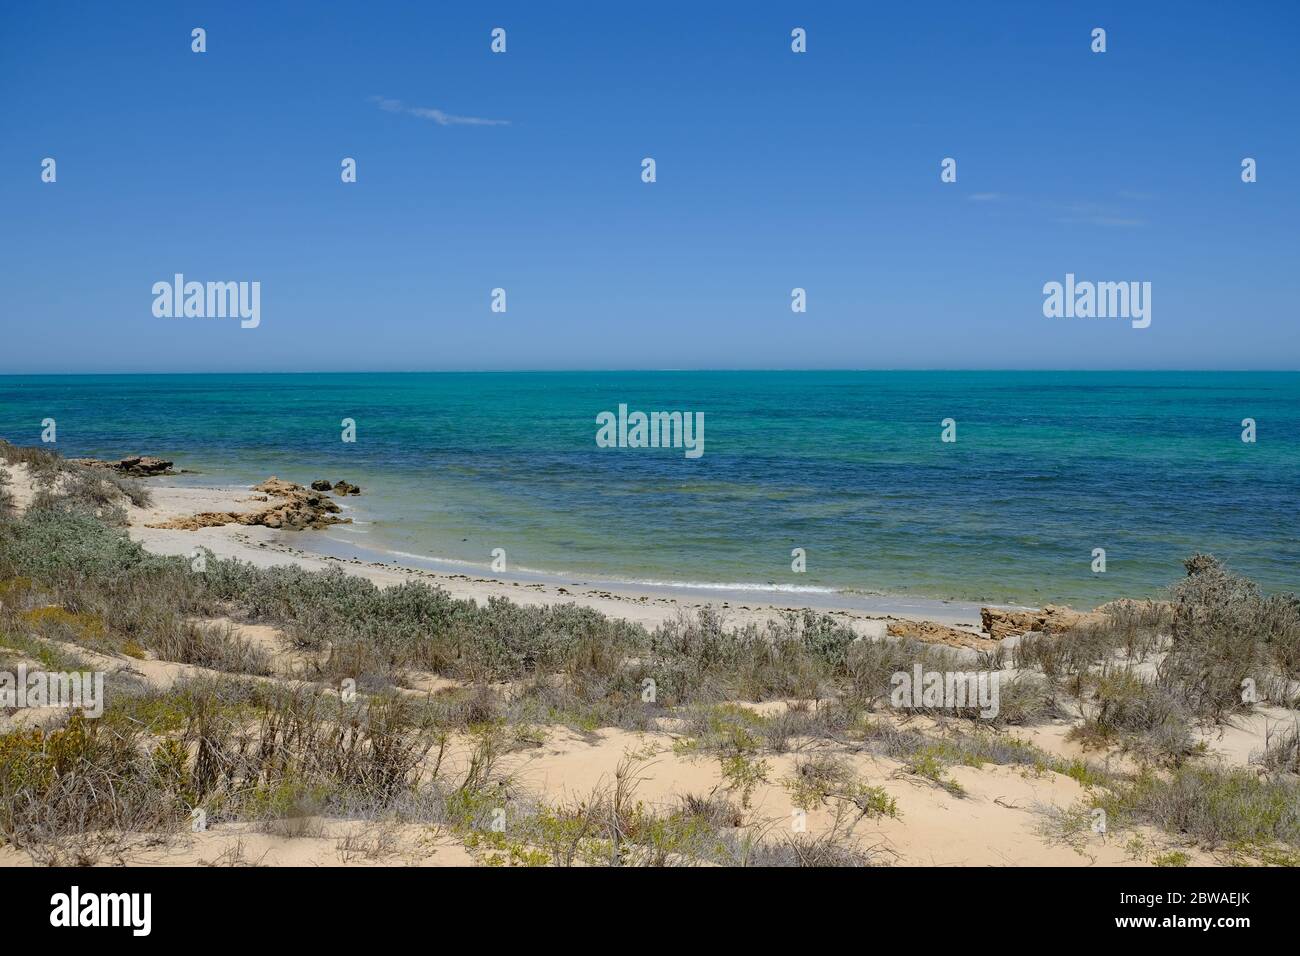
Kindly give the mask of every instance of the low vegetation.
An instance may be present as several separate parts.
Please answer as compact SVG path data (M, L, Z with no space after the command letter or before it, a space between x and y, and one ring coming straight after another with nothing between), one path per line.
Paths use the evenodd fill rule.
M907 817L906 802L859 776L859 758L886 758L906 784L968 798L952 769L990 764L1069 776L1086 788L1089 801L1055 823L1058 833L1079 834L1093 808L1105 810L1114 829L1151 827L1210 849L1264 862L1292 862L1300 845L1297 727L1273 730L1255 771L1225 770L1208 763L1193 731L1249 710L1260 696L1294 706L1300 674L1300 605L1294 596L1267 596L1208 556L1194 555L1166 602L1116 602L1103 619L1064 633L1025 635L1008 655L1003 648L979 656L912 640L865 640L831 617L803 611L737 629L711 610L649 629L572 604L535 608L495 598L482 606L416 580L385 589L341 571L311 572L295 566L264 568L207 554L201 562L147 553L123 531L124 502L147 503L147 491L109 472L73 467L46 451L0 444L0 460L37 477L36 499L20 516L0 467L0 658L70 671L99 656L192 664L207 674L164 689L126 677L111 681L108 707L99 721L76 715L0 734L0 838L46 863L112 859L124 834L176 835L200 814L209 826L236 821L293 834L322 817L377 821L373 832L340 838L339 853L350 859L379 859L390 853L396 826L421 825L452 834L485 863L505 865L864 865L889 861L889 850L863 834L873 822ZM609 726L672 736L674 758L707 761L719 784L667 807L637 797L654 754L629 754L613 778L580 800L546 804L503 770L511 753L538 746L556 726L587 734ZM997 716L980 720L978 708L892 707L891 678L918 665L929 672L997 668L1002 676ZM1132 775L1050 756L1007 730L1063 717L1075 719L1074 739L1100 752L1118 748L1137 761ZM757 812L754 794L774 786L823 824L807 834ZM293 673L240 633L241 624L273 625L293 652ZM433 674L455 685L434 695L411 690ZM1178 866L1186 853L1144 851L1143 860Z

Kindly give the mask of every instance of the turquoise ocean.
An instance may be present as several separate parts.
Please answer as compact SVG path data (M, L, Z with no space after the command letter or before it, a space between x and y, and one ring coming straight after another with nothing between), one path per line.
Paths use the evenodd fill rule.
M719 592L769 589L813 595L878 595L975 602L1095 604L1119 596L1152 595L1182 574L1181 559L1198 550L1214 553L1271 591L1300 588L1300 372L1223 372L595 371L569 372L0 376L0 436L18 444L39 444L42 419L56 419L59 451L69 456L163 455L191 472L172 481L193 484L255 483L272 474L299 482L345 479L364 487L364 495L346 500L355 524L301 535L303 547L486 572L495 548L504 548L511 571ZM622 404L633 410L704 412L704 455L692 460L679 449L597 448L596 416ZM344 417L356 420L356 443L340 441ZM941 442L942 419L955 419L957 442ZM790 570L795 547L806 550L806 573ZM1241 441L1244 418L1257 422L1257 442ZM1092 572L1094 548L1106 549L1106 573Z

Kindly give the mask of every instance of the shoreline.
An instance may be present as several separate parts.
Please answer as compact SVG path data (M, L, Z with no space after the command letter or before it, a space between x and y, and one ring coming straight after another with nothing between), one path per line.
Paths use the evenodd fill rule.
M5 653L21 663L46 652L76 654L64 668L93 666L128 678L141 694L199 694L214 707L247 700L248 681L329 698L364 678L366 692L421 702L448 729L432 768L419 756L410 774L431 773L429 786L474 775L477 734L502 734L499 773L483 787L516 786L522 822L543 818L529 809L602 799L608 782L636 766L647 804L667 818L692 794L724 794L729 815L717 833L763 828L803 808L815 839L835 842L860 863L959 865L993 861L1073 866L1080 854L1104 865L1135 865L1166 858L1205 865L1237 861L1142 816L1128 824L1141 844L1096 841L1071 830L1074 810L1095 786L1125 787L1153 754L1197 761L1227 793L1268 757L1286 759L1277 734L1289 718L1282 698L1267 697L1244 712L1209 719L1178 715L1174 734L1121 726L1111 735L1099 694L1048 683L1044 665L1003 653L1028 633L1070 632L1086 616L1052 605L1026 615L983 606L978 625L960 620L972 612L945 604L958 623L936 626L931 608L830 609L843 649L843 664L798 640L780 645L796 656L769 658L763 625L781 612L801 609L824 595L732 602L722 593L680 595L609 589L581 576L556 582L419 567L326 551L328 518L348 520L343 508L275 477L253 487L176 485L159 476L146 481L150 497L118 485L126 534L149 552L189 558L200 548L262 568L289 565L365 578L381 587L417 580L481 605L499 597L516 605L576 604L606 616L598 633L628 657L588 657L581 642L543 669L540 655L494 664L492 628L515 620L513 608L485 607L488 629L427 635L435 655L386 654L382 637L422 628L426 606L359 602L375 632L354 643L345 628L318 627L311 612L268 616L248 600L276 576L249 575L251 588L190 609L199 615L160 635L142 631L142 644L87 638L86 624L34 589L8 611L12 627L27 633ZM221 821L208 836L179 834L162 849L147 827L122 831L116 851L143 863L162 851L190 864L238 850L249 832L265 850L320 864L352 863L343 834L359 824L348 807L321 804L311 826L332 836L317 845L295 835L279 841L252 816ZM895 702L885 687L927 665L930 674L986 670L1003 686L1001 723L974 723L999 711L973 716L957 702ZM714 622L689 620L706 606L718 610L740 653L717 658L709 640L647 661L622 642L620 620L645 627L684 618L684 633L712 634ZM1172 650L1153 615L1126 638L1120 626L1095 633L1103 643L1078 676L1114 665L1148 676ZM872 795L870 830L843 829L833 793L807 801L808 766ZM473 818L435 816L453 866L494 861ZM635 697L640 674L694 674L711 667L657 711L655 698ZM430 862L419 819L413 816L392 850L415 862ZM730 775L727 746L744 727L745 765L761 773L747 785ZM39 491L31 466L11 463L18 509L31 505ZM100 500L69 472L65 500L92 511ZM104 635L128 614L127 633L141 610L129 604L102 607ZM91 603L113 593L111 569L84 583ZM356 591L324 580L318 593L322 608ZM1166 699L1141 679L1128 693L1151 705ZM481 640L489 653L460 659L458 639ZM301 605L303 594L292 581L268 592ZM166 725L149 722L150 739L178 740ZM522 624L518 654L541 647ZM866 708L843 726L841 705ZM0 866L26 862L17 850L0 856ZM772 632L779 640L823 621ZM1270 783L1260 783L1248 799L1268 799ZM631 691L612 680L630 672ZM189 681L226 675L235 683ZM36 534L53 527L38 515ZM1273 844L1265 833L1260 860Z
M628 580L597 574L563 573L521 568L499 572L457 559L390 552L328 537L328 532L310 537L302 550L322 558L377 565L511 585L598 589L598 593L609 593L632 600L662 599L699 605L736 606L757 606L774 610L810 610L828 613L847 612L883 617L922 620L953 625L977 625L981 606L1028 611L1029 606L923 598L903 595L866 595L829 588L809 588L741 583L689 583Z
M939 624L980 637L980 607L1009 606L885 596L853 596L838 592L799 592L644 584L606 579L591 575L562 575L529 571L497 572L477 569L453 570L461 561L433 558L388 559L385 552L328 538L324 531L285 531L254 525L229 524L190 530L147 527L204 512L251 510L256 501L249 487L155 483L156 479L147 483L155 501L148 509L132 509L127 529L132 539L158 554L186 556L201 546L221 557L241 559L262 567L290 563L314 570L336 567L385 587L415 578L445 588L453 597L484 602L495 596L526 604L576 603L608 615L650 626L707 608L718 609L731 625L759 624L785 612L809 610L837 617L865 636L882 636L889 621L897 620Z
M1046 569L1030 570L1032 587L1003 587L1000 577L977 576L964 585L922 583L869 586L862 582L875 557L867 547L851 580L834 579L810 585L788 583L810 575L771 576L771 568L724 571L716 578L700 567L665 568L660 560L639 569L613 551L607 568L597 555L575 568L553 552L555 540L548 538L549 560L535 558L518 567L511 547L508 571L493 571L486 552L497 540L484 539L482 527L424 529L418 538L401 532L408 523L422 520L418 504L407 510L409 489L395 489L367 470L335 469L363 486L361 497L334 497L346 522L303 532L290 540L297 547L318 556L401 569L559 587L592 587L633 597L666 597L696 606L707 604L760 605L779 610L843 611L952 625L977 624L981 607L1024 612L1052 603L1088 611L1117 600L1159 600L1165 584L1084 595ZM196 510L230 510L229 502L249 493L269 476L294 475L293 481L306 487L314 473L282 457L253 466L227 470L208 463L199 471L186 467L168 476L146 479L151 490L187 492L195 494ZM943 559L934 556L925 567L943 568ZM463 534L474 535L475 546L460 544ZM660 557L672 554L672 549L654 550ZM960 564L953 564L952 573L962 573ZM888 571L887 561L873 566ZM911 557L926 556L914 549Z

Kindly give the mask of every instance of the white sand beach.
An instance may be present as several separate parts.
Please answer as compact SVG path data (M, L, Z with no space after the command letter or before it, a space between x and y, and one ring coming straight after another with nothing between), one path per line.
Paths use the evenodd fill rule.
M233 524L187 531L152 527L176 518L205 512L252 511L266 500L249 489L229 486L205 488L164 484L167 479L155 479L149 482L154 497L151 508L130 510L129 534L153 553L188 556L195 548L207 548L220 557L235 558L263 567L292 563L317 571L334 565L384 586L415 578L444 588L455 597L483 602L494 596L526 604L551 604L575 602L611 616L650 626L705 607L717 608L731 624L762 623L774 614L806 608L822 610L825 605L814 596L790 594L781 599L747 598L733 594L670 595L656 589L627 586L583 585L581 578L565 583L546 583L506 574L479 575L334 556L301 544L305 533ZM889 620L929 621L980 635L978 606L935 602L912 602L926 609L877 614L834 608L824 610L866 636L881 636Z
M878 862L891 865L1144 865L1163 852L1206 866L1226 862L1223 856L1147 826L1129 832L1121 840L1094 829L1060 826L1088 798L1092 782L1061 770L1070 761L1091 761L1121 770L1131 759L1114 748L1088 750L1068 734L1081 717L1068 715L1004 731L1008 740L1022 741L1059 763L1055 769L1021 763L954 765L940 785L917 774L913 765L828 739L803 740L764 758L765 773L748 798L748 813L783 829L797 812L789 783L807 760L831 756L897 804L897 814L857 821L851 838ZM198 488L149 479L153 502L147 507L126 506L129 536L157 554L191 556L198 547L262 567L290 563L315 571L335 567L384 587L415 579L439 586L457 598L505 598L528 606L576 603L650 627L688 615L711 603L648 593L615 593L595 587L519 581L350 560L313 552L297 543L303 533L235 523L189 530L156 527L200 513L253 511L266 505L266 495L242 487ZM146 834L119 836L102 862L150 864L251 863L310 865L469 865L484 862L484 852L444 828L408 823L309 817L271 827L232 822L201 832L155 839ZM533 800L562 805L609 786L634 758L640 798L657 807L672 807L689 795L714 794L726 784L718 762L682 748L684 725L676 718L663 718L644 732L608 727L545 726L502 758L513 786ZM1208 760L1224 766L1248 767L1270 731L1289 717L1285 709L1262 705L1247 718L1199 731ZM144 654L130 659L78 648L79 658L90 665L164 689L213 671ZM311 653L293 647L274 626L216 620L270 655L272 673L248 679L282 684L298 681ZM967 611L933 624L941 641L954 632L975 642L963 652L1014 646L1016 638L997 640L982 632L978 618ZM832 611L865 640L886 640L890 625L925 618ZM757 602L715 604L732 624L760 623L797 605ZM454 692L463 686L455 680L412 671L402 693L424 695ZM829 804L814 807L799 824L813 837L836 829L838 816ZM878 719L899 729L944 732L931 718L885 713ZM805 701L731 704L767 719L807 705ZM22 464L11 467L18 507L27 507L34 495L30 473ZM446 751L445 766L464 770L472 761L468 739L457 737ZM27 865L35 859L12 846L0 848L0 865ZM9 726L33 726L43 715L31 713L5 718Z

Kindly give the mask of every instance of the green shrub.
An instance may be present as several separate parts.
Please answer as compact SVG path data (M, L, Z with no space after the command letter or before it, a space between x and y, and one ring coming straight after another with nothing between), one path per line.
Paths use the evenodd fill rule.
M1126 821L1151 824L1171 833L1184 835L1211 847L1230 845L1264 847L1279 843L1292 847L1300 846L1300 783L1282 778L1271 780L1242 769L1223 770L1187 765L1165 773L1145 772L1129 784L1116 784L1098 796L1098 804L1108 811L1114 826Z

